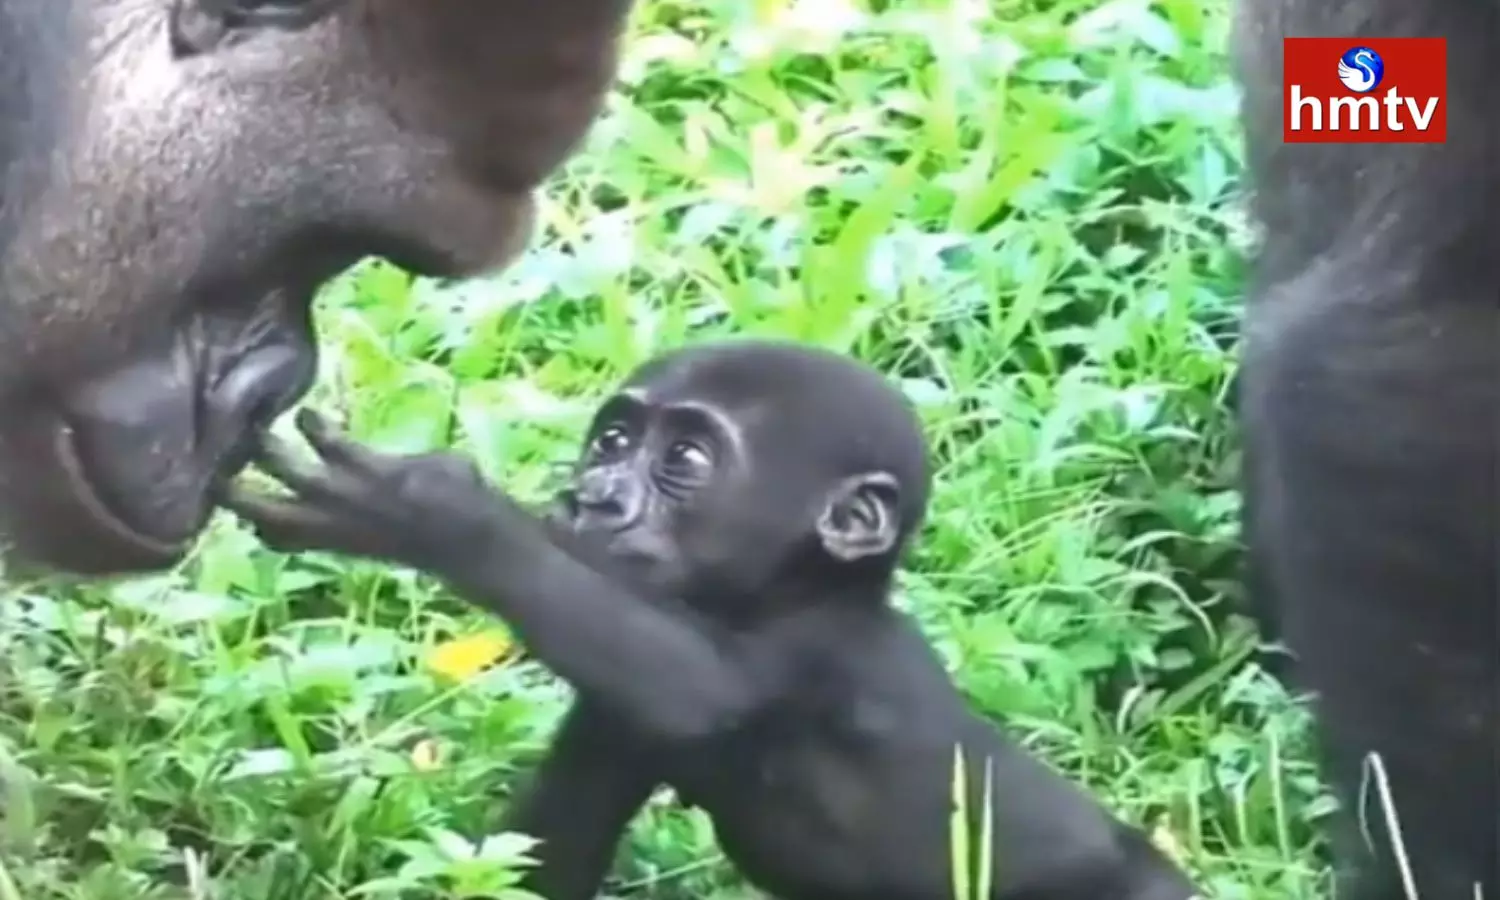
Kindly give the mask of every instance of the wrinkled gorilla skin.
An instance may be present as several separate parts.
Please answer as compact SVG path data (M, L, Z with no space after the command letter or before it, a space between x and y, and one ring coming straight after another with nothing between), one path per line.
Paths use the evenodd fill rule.
M1239 0L1236 38L1255 212L1266 230L1249 301L1241 387L1252 591L1263 618L1292 651L1294 682L1314 694L1326 770L1345 808L1335 824L1341 900L1403 899L1378 798L1360 799L1363 760L1377 752L1388 770L1404 841L1421 898L1472 898L1478 882L1487 897L1500 896L1497 855L1500 658L1500 540L1497 536L1500 484L1500 104L1490 76L1500 48L1500 5L1490 0ZM1449 61L1449 138L1444 145L1285 145L1280 122L1281 37L1285 36L1446 37ZM1362 812L1371 841L1359 835Z
M532 224L531 192L583 139L615 71L616 43L630 0L278 0L268 5L318 19L297 28L233 27L222 41L174 47L172 23L199 35L221 7L266 8L263 0L0 0L0 525L17 558L84 575L153 570L176 562L207 522L217 484L243 466L258 433L305 391L315 372L315 338L308 306L318 284L366 255L382 255L420 274L459 276L498 266L525 244Z

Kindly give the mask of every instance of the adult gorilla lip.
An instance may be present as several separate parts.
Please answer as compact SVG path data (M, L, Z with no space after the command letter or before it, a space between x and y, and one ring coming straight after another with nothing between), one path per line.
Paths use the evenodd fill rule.
M94 523L100 526L125 549L140 555L144 565L168 563L181 557L190 539L171 541L152 536L131 525L105 501L89 476L78 447L73 426L65 423L55 430L54 451L74 496Z

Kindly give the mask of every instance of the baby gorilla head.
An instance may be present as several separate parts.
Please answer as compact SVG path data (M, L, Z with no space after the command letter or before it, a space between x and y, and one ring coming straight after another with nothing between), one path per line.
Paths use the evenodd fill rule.
M825 585L831 570L862 597L889 578L905 542L923 519L931 477L920 424L905 398L875 371L849 358L794 344L747 341L703 345L661 356L640 367L599 409L586 435L571 487L561 493L554 518L583 545L606 555L630 577L693 602L711 603L721 615L740 609L766 612L764 588Z

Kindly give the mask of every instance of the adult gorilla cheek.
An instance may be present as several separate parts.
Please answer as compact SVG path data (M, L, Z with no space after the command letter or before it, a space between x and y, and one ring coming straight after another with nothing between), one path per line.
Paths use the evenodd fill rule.
M59 410L34 415L28 427L7 426L3 451L7 499L12 515L7 529L23 557L82 575L163 569L180 559L211 516L217 486L246 466L263 431L308 388L315 367L310 346L281 341L239 354L220 367L187 346L125 366L71 390Z

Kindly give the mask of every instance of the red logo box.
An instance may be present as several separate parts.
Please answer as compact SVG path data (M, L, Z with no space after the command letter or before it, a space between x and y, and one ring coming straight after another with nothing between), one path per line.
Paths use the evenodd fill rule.
M1447 65L1446 40L1442 38L1284 38L1283 138L1286 143L1441 143L1447 140Z

